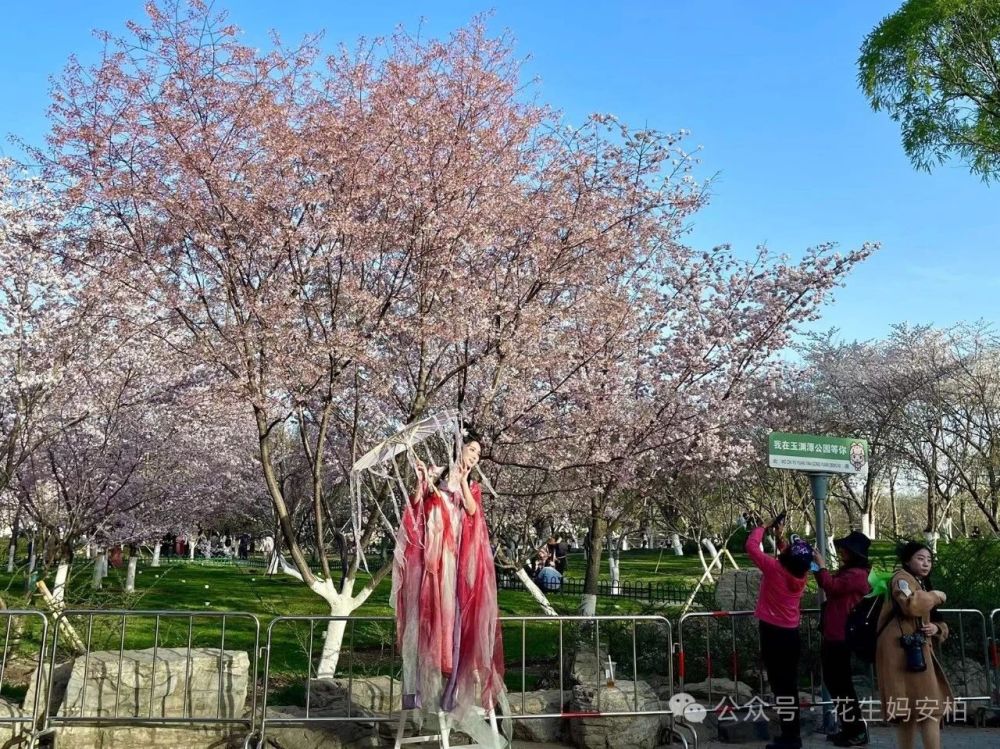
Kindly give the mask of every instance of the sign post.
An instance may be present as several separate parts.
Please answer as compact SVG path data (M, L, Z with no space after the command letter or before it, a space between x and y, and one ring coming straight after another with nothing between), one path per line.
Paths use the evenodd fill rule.
M797 470L808 473L815 509L816 546L824 555L828 555L827 538L825 523L825 510L831 473L858 475L867 470L868 458L868 445L866 440L815 435L774 432L769 435L768 467L790 470ZM828 731L836 728L834 710L824 709L824 726ZM830 697L824 684L822 688L823 702L829 701ZM823 604L823 593L821 589L818 593L818 603Z

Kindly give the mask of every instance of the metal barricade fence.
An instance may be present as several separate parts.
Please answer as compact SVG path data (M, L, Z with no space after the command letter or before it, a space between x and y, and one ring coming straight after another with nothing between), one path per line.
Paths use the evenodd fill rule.
M1000 633L1000 608L996 608L990 612L989 620L990 626L990 638L989 655L994 679L993 686L993 702L994 706L1000 707L1000 643L998 643L998 633Z
M986 615L978 609L955 609L938 609L949 628L949 636L939 648L938 653L946 675L949 679L957 701L967 703L990 702L992 698L989 640L989 627ZM970 617L974 624L967 622Z
M714 705L715 683L719 678L732 678L735 694L724 697L732 700L725 706L736 711L755 707L774 707L762 699L765 692L765 671L760 652L759 632L751 610L737 611L692 612L682 616L678 624L677 653L679 691L684 692L690 680L692 660L697 660L704 674L708 701ZM949 626L950 636L938 650L946 673L951 676L957 703L987 702L991 699L989 682L984 683L978 678L984 674L988 680L991 669L987 619L981 611L973 609L940 609ZM818 628L818 609L803 609L801 627L803 638L800 665L800 676L807 675L809 699L801 701L801 707L827 707L833 704L831 700L821 698L822 674L818 654L821 637ZM862 704L878 705L876 680L873 667L856 662L855 666L867 672L868 692L859 694ZM695 621L704 621L704 650L696 653L690 646L694 638L685 636ZM713 621L717 632L725 622L729 628L728 647L719 648L713 641L711 631ZM756 674L757 690L746 694L747 702L740 687L741 675ZM748 659L745 651L747 643L753 643L753 651ZM968 624L967 617L975 620L978 626ZM721 669L717 666L721 657L724 664ZM750 632L747 625L751 623L754 631ZM975 637L968 637L970 629Z
M729 678L733 683L733 694L723 696L728 709L738 710L753 707L770 706L761 699L765 689L765 671L761 656L758 625L751 610L691 612L682 616L678 624L677 653L677 671L680 692L684 692L690 679L692 665L696 663L703 668L706 695L712 710L715 696L715 682L722 678ZM808 676L810 700L802 702L802 707L819 706L824 704L818 697L822 685L818 656L820 636L818 630L818 609L804 609L799 632L802 637L800 664ZM689 634L685 646L685 628L690 633L692 623L704 621L704 648ZM728 647L714 647L711 632L714 621L717 632L725 626L728 631ZM756 693L750 684L742 679L751 676L757 683ZM694 641L698 643L697 651L691 647ZM750 691L746 692L741 688L744 684Z
M657 698L654 706L643 701L638 682L654 670L665 681L669 694L673 694L672 625L665 617L649 615L615 616L501 616L505 643L506 679L513 720L553 720L608 717L671 716L668 705ZM274 618L268 626L265 649L263 695L254 738L257 746L264 746L269 728L344 722L371 724L374 730L381 724L400 720L401 687L396 687L402 664L395 646L395 621L394 617L291 616ZM566 709L571 691L566 682L568 656L581 641L608 655L616 663L617 681L626 682L625 673L631 676L631 685L623 684L623 693L632 698L630 710L601 710L601 688L607 688L602 664L595 659L598 668L594 708L575 712ZM341 621L344 627L342 653L334 672L323 676L334 681L317 698L316 655L325 628ZM299 671L299 678L282 692L304 702L281 714L268 713L275 695L275 666L278 659ZM557 710L527 715L525 699L531 687L538 687L538 679L549 680L553 690L557 679L561 698ZM354 688L365 676L390 677L373 689L370 684L360 699ZM652 637L639 646L645 627L653 628ZM275 647L279 643L299 643L298 652L293 654L294 647ZM572 637L572 647L567 646L567 638Z
M45 654L48 641L48 620L41 611L18 609L2 609L0 613L0 626L4 631L3 654L0 660L0 698L4 697L3 691L8 670L8 662L15 653L36 662L28 692L33 698L25 702L22 712L8 711L0 712L0 725L9 726L13 732L27 733L31 744L41 718L40 708L44 709L45 703L42 698L43 686L42 678L45 664Z
M76 691L63 695L61 705L55 701L56 678L50 678L46 692L46 707L42 724L46 735L58 728L73 726L114 726L241 727L251 734L257 712L256 686L261 624L255 615L242 612L210 612L155 610L109 610L83 609L60 612L53 627L50 673L55 675L60 652L60 633L83 653L77 652L73 667L82 659L83 667ZM216 671L211 688L195 690L193 683L196 662ZM247 682L241 689L239 654L247 653ZM87 702L87 689L98 689L96 701ZM111 649L94 651L95 646L111 645Z

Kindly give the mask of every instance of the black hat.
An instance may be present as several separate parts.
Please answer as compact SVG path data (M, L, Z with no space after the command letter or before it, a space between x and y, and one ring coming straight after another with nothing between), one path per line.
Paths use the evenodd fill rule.
M859 531L852 531L848 536L838 539L834 539L833 543L836 548L844 548L863 561L868 561L868 553L871 541L866 535Z

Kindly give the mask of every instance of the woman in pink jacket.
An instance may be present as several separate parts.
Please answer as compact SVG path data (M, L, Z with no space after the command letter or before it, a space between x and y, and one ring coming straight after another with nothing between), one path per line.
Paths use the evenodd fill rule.
M798 665L801 649L799 604L806 586L806 580L813 555L812 547L804 540L795 539L789 544L784 541L784 512L768 526L755 528L747 539L746 550L752 561L763 572L755 616L759 620L761 652L768 679L775 697L775 705L781 718L781 734L776 741L767 745L767 749L801 749L798 679ZM769 529L775 533L779 554L776 559L764 552L761 545L764 535Z
M840 564L838 571L832 574L826 569L825 560L818 550L813 554L819 569L816 573L817 583L826 595L821 617L821 657L823 680L836 706L841 730L831 738L836 747L862 746L868 744L868 735L852 679L851 650L846 641L847 620L852 608L870 592L869 578L870 564L868 557L870 539L861 532L853 531L848 536L833 540Z

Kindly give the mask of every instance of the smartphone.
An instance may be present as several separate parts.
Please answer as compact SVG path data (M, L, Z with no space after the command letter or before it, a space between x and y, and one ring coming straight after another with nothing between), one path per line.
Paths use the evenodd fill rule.
M774 519L772 525L776 527L784 523L787 516L787 511L783 511L777 515Z
M810 572L816 573L820 569L818 565L814 560L810 565Z

